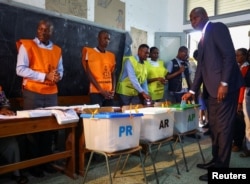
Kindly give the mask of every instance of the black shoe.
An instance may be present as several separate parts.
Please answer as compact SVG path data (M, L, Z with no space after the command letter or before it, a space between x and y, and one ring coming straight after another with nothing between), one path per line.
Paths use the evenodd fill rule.
M35 177L40 178L45 176L42 170L38 167L35 167L30 169L30 174Z
M206 169L214 167L215 163L214 161L211 161L205 164L197 164L197 167L202 169Z
M239 156L243 158L246 157L250 157L250 151L242 151L244 152L239 155Z
M208 181L208 172L207 174L201 175L199 178L199 180L204 181Z
M206 136L211 134L210 130L208 130L202 134Z
M201 127L203 128L209 128L209 123L207 123L203 126Z

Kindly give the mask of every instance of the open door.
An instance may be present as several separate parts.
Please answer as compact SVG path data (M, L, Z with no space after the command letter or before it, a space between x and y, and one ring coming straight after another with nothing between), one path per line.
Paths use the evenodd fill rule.
M156 32L155 35L155 45L158 49L159 47L159 54L160 54L159 58L163 60L165 63L165 64L175 58L178 52L179 47L184 45L185 47L187 44L186 37L187 37L185 33L181 32L182 33L172 32ZM169 93L168 88L168 84L166 84L165 87L164 99L168 101L171 101L171 96Z
M171 60L176 57L179 47L185 45L183 46L187 46L186 35L185 33L181 32L156 32L155 35L155 46L159 48L160 56L160 58L166 62Z

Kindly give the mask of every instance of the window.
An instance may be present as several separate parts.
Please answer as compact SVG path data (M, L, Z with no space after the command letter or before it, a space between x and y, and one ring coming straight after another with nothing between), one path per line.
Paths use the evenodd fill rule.
M186 20L189 20L189 14L193 8L202 6L203 7L206 9L208 16L214 16L215 14L214 3L215 5L215 0L186 0L187 5L186 8L187 12L186 13Z
M239 13L239 14L244 11L250 11L250 0L185 0L185 9L186 13L185 14L185 18L186 22L189 21L189 14L190 12L193 8L201 6L205 8L207 12L209 17L215 16L219 16L224 14L235 13Z
M249 11L250 5L250 1L248 0L217 0L217 9L218 15L229 13L243 11L243 10L247 10L248 9Z

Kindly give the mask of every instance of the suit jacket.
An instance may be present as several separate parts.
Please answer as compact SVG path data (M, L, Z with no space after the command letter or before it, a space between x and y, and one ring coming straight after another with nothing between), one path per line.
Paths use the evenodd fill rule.
M204 86L207 91L208 95L214 98L217 98L218 87L222 81L228 83L228 91L229 93L237 91L243 84L243 79L236 61L235 51L231 37L228 28L224 24L219 22L215 23L209 23L206 28L205 35L202 42L199 43L198 48L198 63L194 81L191 87L191 91L198 91L202 82L203 82Z

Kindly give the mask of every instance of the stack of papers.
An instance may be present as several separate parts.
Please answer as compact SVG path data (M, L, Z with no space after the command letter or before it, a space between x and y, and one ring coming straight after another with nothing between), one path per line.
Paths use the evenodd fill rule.
M78 122L79 121L79 117L75 110L78 110L83 111L83 109L88 108L100 108L99 104L95 104L93 105L86 105L66 106L54 106L32 110L27 110L17 111L15 116L10 116L0 115L0 119L7 119L24 118L43 117L45 117L54 115L56 117L58 124L62 124Z
M100 105L98 104L95 104L91 105L83 105L67 106L54 106L42 108L42 109L49 110L62 110L75 109L82 110L86 108L100 108Z
M51 110L52 114L56 117L58 124L64 124L77 122L79 121L79 117L75 111L76 110L70 109L66 109L68 110Z
M51 116L52 114L50 110L37 109L35 110L29 110L17 111L16 114L17 117L27 117L25 118L34 117L42 117Z

